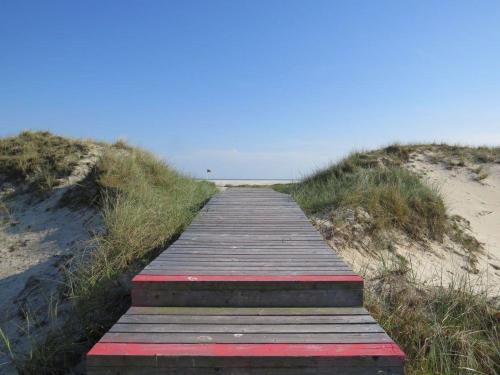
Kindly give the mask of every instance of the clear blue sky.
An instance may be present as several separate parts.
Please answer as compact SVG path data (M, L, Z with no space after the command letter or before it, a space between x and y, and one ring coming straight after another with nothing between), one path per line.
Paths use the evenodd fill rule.
M23 129L46 129L59 134L112 141L120 137L156 152L187 173L203 177L206 168L211 168L217 178L286 178L299 176L338 158L353 149L371 148L392 142L441 141L477 144L500 144L500 1L421 1L333 1L250 0L210 1L27 1L5 0L0 3L0 136L14 134Z

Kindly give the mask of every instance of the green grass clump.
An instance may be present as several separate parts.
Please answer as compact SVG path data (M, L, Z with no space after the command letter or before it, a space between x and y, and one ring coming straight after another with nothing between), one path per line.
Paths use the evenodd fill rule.
M500 369L500 312L486 296L475 291L467 281L454 282L448 286L426 287L410 282L399 266L388 265L392 269L381 272L377 281L365 290L365 305L388 333L401 347L407 356L406 371L407 375L437 375L496 374Z
M365 291L365 305L388 333L402 348L407 355L406 370L407 375L440 375L497 374L500 370L500 313L493 300L475 290L466 281L452 283L446 286L425 286L411 280L411 264L401 255L393 253L394 262L385 262L382 255L379 260L383 266L379 273L367 280ZM373 235L380 231L395 229L402 230L410 237L419 240L439 240L446 234L453 241L462 245L470 255L470 266L473 270L477 254L481 249L481 244L467 232L468 223L458 216L449 217L442 199L436 189L428 185L416 174L405 168L405 163L411 160L414 152L432 150L435 163L447 163L445 157L460 157L457 166L465 166L465 160L477 162L481 152L490 156L482 160L491 160L497 149L446 147L439 153L439 145L413 145L407 146L393 145L384 149L362 153L355 153L338 163L316 173L295 184L275 185L275 189L292 195L308 215L326 215L334 222L337 209L362 207L373 218Z
M485 166L481 166L475 169L474 170L475 175L476 173L475 180L480 181L484 180L485 179L490 175L490 171L489 169L484 167Z
M94 178L101 194L100 205L105 232L95 238L95 244L86 255L79 259L69 268L67 276L68 283L67 296L73 303L71 318L63 325L52 332L45 341L35 347L30 358L23 366L23 372L52 373L66 373L79 359L110 327L126 310L130 303L130 279L136 273L179 235L209 198L217 191L215 185L207 182L200 182L182 175L148 152L121 143L106 147L95 168Z
M37 132L25 131L16 136L4 138L0 139L0 173L10 179L17 181L23 181L27 182L38 191L42 192L47 191L58 184L58 179L66 177L70 175L78 161L88 152L89 148L88 144L79 140L75 140L53 135L48 132Z
M374 219L374 230L383 230L395 228L401 229L414 238L420 238L426 236L436 239L441 239L446 229L446 212L444 204L438 192L433 188L423 183L417 175L401 166L408 156L406 152L398 146L392 146L374 154L355 153L338 163L324 170L318 172L306 178L300 183L276 187L279 191L289 192L305 211L310 214L322 213L345 207L350 208L363 207Z
M398 146L409 152L429 153L429 160L434 164L441 162L445 164L450 169L457 167L461 167L465 166L467 162L472 164L495 163L500 163L500 147L476 146L453 145L433 143L431 144L424 144L404 145Z
M169 167L162 161L147 152L136 149L125 151L110 147L103 155L97 166L98 172L98 183L105 195L102 211L107 234L97 238L97 249L93 251L90 261L84 264L77 283L79 287L75 295L86 294L101 282L113 278L122 273L133 263L143 259L147 261L152 250L162 248L178 235L189 224L196 213L215 191L215 186L207 182L199 182L181 175Z

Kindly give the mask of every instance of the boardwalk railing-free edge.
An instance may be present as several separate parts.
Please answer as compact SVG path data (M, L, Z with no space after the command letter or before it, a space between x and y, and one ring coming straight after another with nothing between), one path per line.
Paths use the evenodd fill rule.
M287 195L263 188L231 188L214 196L181 237L133 279L132 306L87 354L87 370L89 374L201 374L262 375L266 374L403 375L404 354L363 307L363 281L324 241L295 202Z

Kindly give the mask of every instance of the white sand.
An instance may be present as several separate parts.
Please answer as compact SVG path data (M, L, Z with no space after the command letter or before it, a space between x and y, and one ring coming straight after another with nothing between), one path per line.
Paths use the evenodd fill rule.
M428 162L426 155L419 155L408 167L418 173L431 184L438 187L444 199L449 213L459 215L469 222L473 236L483 245L484 250L482 254L478 255L477 274L468 276L474 282L483 284L484 289L490 289L492 293L498 293L500 289L500 164L490 163L482 166L489 171L489 176L481 181L476 180L477 175L472 171L480 165L470 164L464 167L456 167L450 170L445 168L442 164L432 164ZM449 252L444 258L451 262L456 257L457 253ZM430 263L429 267L436 268L444 262ZM456 264L451 263L444 266L445 270Z
M68 306L61 297L62 269L66 264L68 259L82 251L89 243L95 231L101 227L100 218L95 210L89 208L73 209L58 206L59 200L66 190L72 187L86 176L96 159L96 154L92 154L80 161L73 174L69 177L45 199L39 199L32 194L16 192L13 196L11 190L4 185L0 192L0 199L9 208L0 212L0 305L0 327L9 340L16 357L21 359L28 354L33 342L43 337L48 331L51 325L61 323ZM0 339L0 374L13 374L17 373L4 344Z
M462 246L445 237L443 242L434 241L418 242L413 241L403 234L392 233L393 252L383 250L379 247L373 252L371 237L363 231L362 225L356 224L334 227L333 237L328 241L355 270L369 276L385 262L389 261L396 254L403 256L408 262L414 278L422 282L435 285L446 285L447 283L467 280L475 290L487 291L492 295L500 295L500 164L483 165L490 171L490 175L482 181L477 181L474 171L479 165L470 164L464 167L456 167L449 171L443 164L432 164L427 154L416 154L407 167L421 175L423 179L439 188L450 215L459 215L470 222L470 230L464 226L464 231L474 237L482 243L484 250L472 256L477 260L471 264L471 253ZM332 223L319 218L315 223L323 233L332 231Z
M481 181L475 181L475 175L470 169L465 167L448 170L440 166L427 163L421 159L413 163L412 169L425 173L425 178L432 184L437 185L451 214L457 214L467 219L470 223L473 233L478 240L483 243L486 253L492 258L492 262L500 268L500 164L490 164L486 166L490 173L487 178Z

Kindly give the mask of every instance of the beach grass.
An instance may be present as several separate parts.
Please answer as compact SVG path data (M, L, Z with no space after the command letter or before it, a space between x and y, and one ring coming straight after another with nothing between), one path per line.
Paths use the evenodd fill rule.
M391 262L387 262L382 265L377 273L365 286L365 305L374 317L394 340L399 344L407 356L405 370L407 375L452 375L497 374L500 369L500 312L486 290L479 290L466 278L455 278L449 284L433 286L425 285L414 280L413 273L405 262L396 258Z
M92 244L80 257L72 259L67 265L65 293L72 306L70 317L67 321L55 327L45 339L35 344L30 357L19 366L22 373L66 373L80 360L82 356L110 327L126 310L130 303L130 281L132 276L148 263L163 249L176 239L205 203L216 191L215 185L205 181L197 181L179 173L151 153L128 145L122 141L113 145L106 145L92 175L93 182L97 187L99 197L97 205L101 215L104 229L101 234L96 235Z
M448 375L497 374L500 370L500 314L497 296L488 295L487 291L479 291L466 280L454 280L449 284L438 286L429 286L416 282L409 264L403 256L394 256L392 261L379 261L379 271L365 281L365 305L391 337L400 345L407 355L406 370L407 375ZM469 162L487 163L495 159L499 149L489 148L445 147L441 152L436 145L392 145L383 149L366 152L355 152L339 162L306 177L298 183L273 185L274 189L291 195L309 216L335 220L335 213L344 208L355 210L362 207L375 221L370 235L375 236L379 233L403 232L411 239L421 242L442 240L444 235L461 244L474 256L481 248L480 243L461 229L460 218L449 214L438 189L430 185L418 175L405 168L413 152L433 150L436 163L447 163L458 156Z
M370 153L355 152L339 162L315 173L295 184L279 185L274 188L280 191L290 193L307 214L314 215L326 214L340 208L364 208L374 219L374 231L380 231L397 228L404 231L413 238L429 237L435 239L441 239L446 229L446 209L437 189L422 182L419 176L403 167L402 163L408 158L408 153L403 149L394 146L386 148L384 152Z
M58 181L71 173L79 160L89 151L89 142L82 140L75 140L54 135L48 132L42 132L24 131L18 135L0 139L0 174L13 181L26 183L36 191L41 193L46 192L58 185Z

